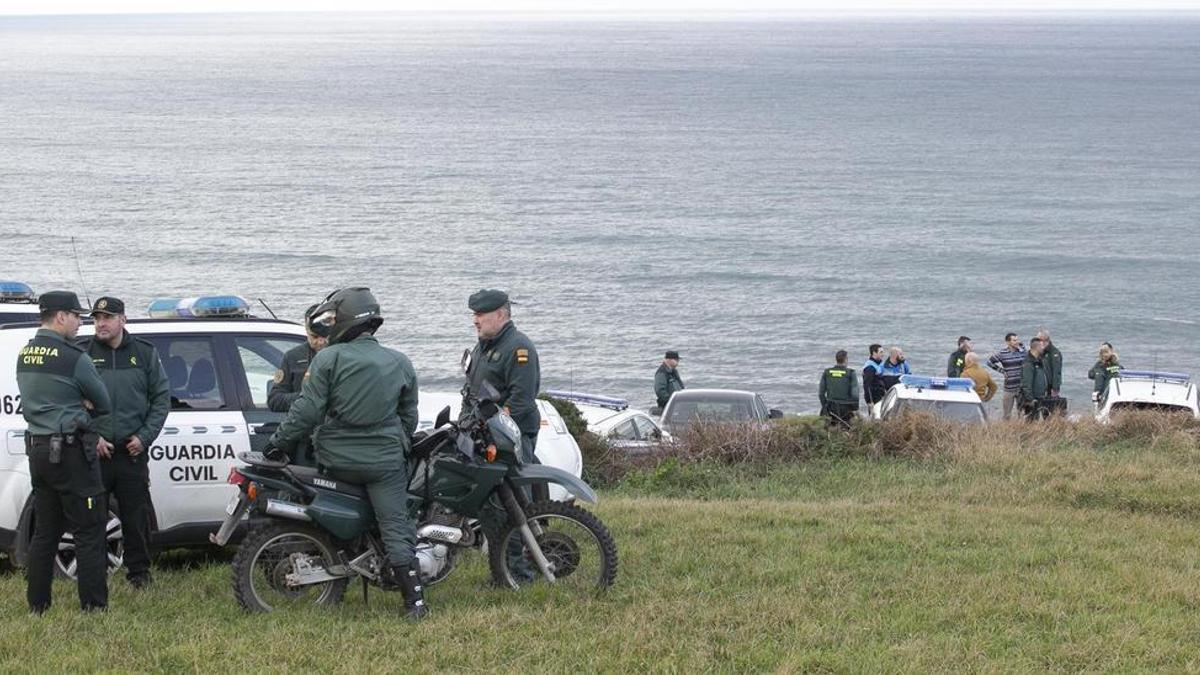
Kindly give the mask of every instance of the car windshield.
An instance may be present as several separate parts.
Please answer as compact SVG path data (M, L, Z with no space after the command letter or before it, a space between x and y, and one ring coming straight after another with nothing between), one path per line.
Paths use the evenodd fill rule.
M1111 409L1114 412L1121 410L1151 410L1170 413L1173 412L1185 412L1190 414L1190 409L1185 406L1159 403L1143 402L1126 401L1122 402L1114 402Z
M901 404L901 410L925 411L933 413L943 419L962 422L982 422L984 418L980 404L960 401L920 400L908 399Z
M672 402L664 423L671 427L682 427L695 420L714 422L727 422L752 421L757 419L753 411L753 400L745 396L725 396L717 395L712 397L678 400Z

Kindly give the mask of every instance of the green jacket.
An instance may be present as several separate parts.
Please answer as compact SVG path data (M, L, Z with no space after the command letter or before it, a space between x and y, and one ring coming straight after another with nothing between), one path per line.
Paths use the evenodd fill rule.
M30 433L37 435L91 431L107 436L111 433L111 401L99 374L83 350L57 333L47 329L39 329L35 335L19 353L17 359L17 383L21 398L21 408ZM94 419L82 403L85 399L91 402L98 417Z
M116 350L93 337L82 340L78 346L87 351L109 394L112 405L112 436L104 435L112 443L138 436L144 448L149 449L160 433L170 410L170 397L169 382L155 347L152 343L124 332L120 345ZM123 452L125 447L117 447L118 451Z
M1049 371L1045 364L1045 357L1034 357L1030 351L1022 362L1021 379L1021 396L1023 401L1031 401L1044 398L1049 394Z
M672 394L685 388L684 384L678 372L678 368L670 368L664 363L660 365L655 374L655 394L658 407L665 407Z
M950 354L947 364L947 376L952 378L960 377L965 365L965 359L966 353L960 349Z
M278 370L268 397L268 409L275 412L287 412L291 405L300 395L305 375L315 354L311 347L306 343L297 346L286 352Z
M1047 343L1043 356L1048 382L1048 388L1055 391L1061 390L1062 380L1062 355L1060 350L1052 343Z
M418 421L418 391L416 375L409 359L400 352L381 346L373 335L363 334L348 342L331 345L322 350L313 358L299 396L291 406L285 419L269 441L275 446L290 452L311 433L319 464L332 468L387 470L402 466Z
M1106 364L1102 361L1098 360L1095 364L1088 372L1088 377L1094 381L1094 392L1103 394L1107 387L1109 381L1118 376L1119 372L1123 367L1114 359L1111 364Z
M531 340L516 328L510 320L492 340L480 340L472 352L467 374L469 391L478 396L483 382L487 381L499 391L501 399L498 404L508 409L511 416L524 435L535 435L539 432L541 419L535 399L540 389L540 366L537 352Z
M854 370L845 366L836 365L825 370L822 375L819 386L819 400L823 408L830 403L858 405L859 398L857 376Z

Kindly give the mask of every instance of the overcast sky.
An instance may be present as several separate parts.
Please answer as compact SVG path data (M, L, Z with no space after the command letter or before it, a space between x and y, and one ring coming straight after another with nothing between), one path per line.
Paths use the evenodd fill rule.
M636 14L649 12L688 15L703 13L761 12L811 14L968 13L1003 14L1143 11L1200 12L1200 0L1000 0L991 4L974 0L540 0L0 0L0 14L75 14L264 11L368 11L479 12L515 11L561 13L567 12Z

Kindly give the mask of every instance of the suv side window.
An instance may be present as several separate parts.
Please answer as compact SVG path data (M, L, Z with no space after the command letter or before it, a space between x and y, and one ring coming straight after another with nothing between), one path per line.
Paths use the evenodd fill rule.
M169 382L172 410L217 410L226 408L226 400L218 378L212 338L202 336L166 335L145 336L157 349Z
M274 384L274 377L286 352L294 347L304 344L305 340L301 337L237 335L234 339L235 346L243 367L243 371L254 407L266 409L269 392Z
M623 422L614 428L609 434L610 438L621 440L638 440L638 435L635 429L633 419Z

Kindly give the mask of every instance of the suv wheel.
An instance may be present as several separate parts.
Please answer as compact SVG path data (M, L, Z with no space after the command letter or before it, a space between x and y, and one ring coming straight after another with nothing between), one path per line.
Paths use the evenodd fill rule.
M115 513L109 511L106 526L106 542L107 572L111 577L123 564L123 533L120 521ZM77 563L75 553L74 537L71 533L65 532L60 540L58 553L55 558L55 574L62 578L76 579Z

